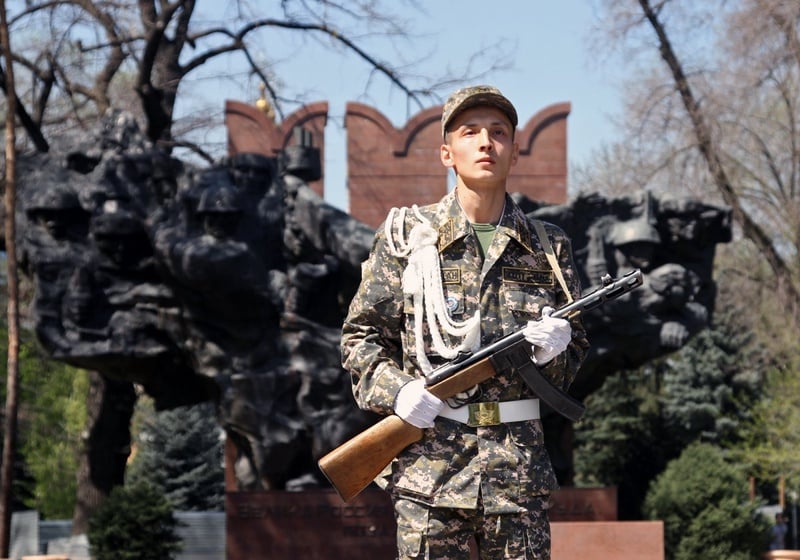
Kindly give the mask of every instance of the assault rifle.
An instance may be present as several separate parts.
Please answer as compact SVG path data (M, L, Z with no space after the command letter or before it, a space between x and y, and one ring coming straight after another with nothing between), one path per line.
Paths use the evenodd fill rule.
M511 369L519 373L537 396L555 411L573 420L578 420L584 412L584 405L558 388L542 375L531 359L531 347L521 330L504 337L472 353L466 353L432 371L427 377L427 389L442 400L450 398L500 373ZM348 502L366 488L403 449L422 438L423 430L407 423L396 415L389 415L328 453L318 461L319 467L344 501ZM618 297L643 284L642 272L636 269L615 280L608 275L603 278L601 287L553 312L551 316L568 319Z

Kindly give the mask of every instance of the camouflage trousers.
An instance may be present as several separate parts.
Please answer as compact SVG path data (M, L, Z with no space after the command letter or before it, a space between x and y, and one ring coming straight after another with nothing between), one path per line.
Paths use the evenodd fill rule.
M394 505L397 528L398 560L470 560L470 543L477 546L479 560L550 560L550 528L547 510L548 499L544 498L534 507L523 513L503 514L485 514L481 508L473 509L435 508L400 497L394 497Z

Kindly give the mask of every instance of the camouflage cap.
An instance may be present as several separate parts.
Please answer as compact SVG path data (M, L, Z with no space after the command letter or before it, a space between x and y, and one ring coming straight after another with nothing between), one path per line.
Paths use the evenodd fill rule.
M450 124L455 117L466 109L477 106L488 106L495 107L500 110L507 116L514 127L518 125L518 115L513 105L496 87L485 85L477 85L459 89L450 96L443 107L442 120L442 133L444 137Z

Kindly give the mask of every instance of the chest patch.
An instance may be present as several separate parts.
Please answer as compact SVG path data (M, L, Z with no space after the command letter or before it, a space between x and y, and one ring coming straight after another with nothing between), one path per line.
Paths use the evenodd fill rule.
M446 306L448 311L451 315L458 311L460 306L460 301L456 296L452 295L448 295L445 299Z
M442 268L441 271L443 284L450 285L456 285L461 283L460 270L459 268Z
M523 284L537 286L554 286L554 276L552 270L537 270L525 268L509 267L502 267L502 276L503 282Z

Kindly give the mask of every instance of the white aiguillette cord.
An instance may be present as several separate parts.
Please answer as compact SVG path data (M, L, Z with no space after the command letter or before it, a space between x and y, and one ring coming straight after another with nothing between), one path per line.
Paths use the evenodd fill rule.
M389 250L393 256L400 258L407 257L407 264L402 277L403 293L413 297L415 323L414 328L417 358L423 373L427 375L433 370L424 348L423 314L431 335L434 350L445 359L452 360L461 352L476 350L480 341L480 316L478 311L471 317L464 321L453 321L448 314L442 285L439 258L437 248L438 232L430 225L430 221L421 214L418 208L415 204L412 209L419 222L412 227L406 240L404 233L407 208L392 208L385 223L385 235ZM462 338L462 342L454 346L447 345L442 336L442 330L450 336Z

